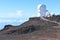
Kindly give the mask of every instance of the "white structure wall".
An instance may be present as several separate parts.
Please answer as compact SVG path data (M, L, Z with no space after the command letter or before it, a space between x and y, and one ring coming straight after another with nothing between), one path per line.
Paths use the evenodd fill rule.
M38 6L38 13L39 15L37 16L49 16L48 10L46 9L46 5L44 4L41 5L40 3Z

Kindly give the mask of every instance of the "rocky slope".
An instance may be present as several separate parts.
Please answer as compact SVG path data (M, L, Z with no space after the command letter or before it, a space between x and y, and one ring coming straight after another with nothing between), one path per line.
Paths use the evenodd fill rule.
M31 17L33 18L29 18L29 20L20 25L16 26L9 25L5 25L5 28L4 29L0 31L0 40L59 40L60 36L60 28L55 28L60 25L56 23L55 23L42 20L40 17ZM48 17L44 17L50 20L60 22L59 18L60 20L60 16L58 15L56 16Z

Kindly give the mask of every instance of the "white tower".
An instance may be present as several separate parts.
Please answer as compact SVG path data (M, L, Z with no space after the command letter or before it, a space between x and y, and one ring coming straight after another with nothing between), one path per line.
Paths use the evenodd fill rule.
M38 14L41 16L45 16L46 14L46 5L42 4L41 6L39 3L38 8Z

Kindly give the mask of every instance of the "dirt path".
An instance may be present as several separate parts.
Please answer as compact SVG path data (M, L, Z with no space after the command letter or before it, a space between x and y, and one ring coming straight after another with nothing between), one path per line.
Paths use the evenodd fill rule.
M60 27L60 22L54 21L49 20L41 16L40 17L40 18L46 21L47 21L59 24Z

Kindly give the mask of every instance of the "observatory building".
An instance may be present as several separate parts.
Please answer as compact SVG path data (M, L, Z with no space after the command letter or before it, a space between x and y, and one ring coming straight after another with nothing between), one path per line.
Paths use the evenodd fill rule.
M47 9L46 11L46 16L44 17L50 17L51 15Z
M43 4L42 5L40 4L38 5L38 14L39 14L39 16L44 16L44 17L47 16L46 13L47 13L46 5L45 4ZM48 17L50 16L48 15ZM49 13L48 13L49 14Z

